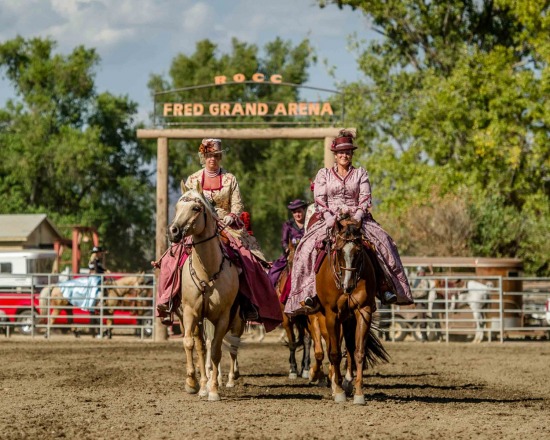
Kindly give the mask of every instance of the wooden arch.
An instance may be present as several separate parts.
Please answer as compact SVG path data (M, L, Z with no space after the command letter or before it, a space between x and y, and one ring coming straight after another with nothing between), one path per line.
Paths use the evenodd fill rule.
M168 181L168 139L189 139L218 138L223 140L230 139L264 140L281 139L306 139L311 140L324 139L324 165L329 168L334 162L334 157L330 149L331 142L338 133L341 128L328 128L247 128L223 129L219 128L181 129L137 129L137 138L142 139L157 139L157 196L156 219L156 242L155 251L157 261L161 257L168 247L167 234L169 198ZM167 338L167 334L159 320L155 320L155 341L161 341Z

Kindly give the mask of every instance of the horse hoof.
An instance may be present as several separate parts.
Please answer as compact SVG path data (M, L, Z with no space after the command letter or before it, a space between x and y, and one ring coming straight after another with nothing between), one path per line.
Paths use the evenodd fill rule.
M208 395L208 391L205 387L205 389L200 389L198 394L200 398L201 397L207 397Z
M309 371L307 370L303 370L302 375L301 373L301 377L305 379L309 379L310 375L309 376Z
M344 390L347 396L350 397L353 395L354 389L354 383L345 379L344 380L342 383L342 387Z
M365 405L365 399L364 395L354 395L353 404L358 405Z
M298 376L297 373L293 372L291 372L288 377L292 380L297 379Z
M221 400L220 397L218 393L214 393L210 392L208 395L208 401L219 401Z
M198 388L197 387L193 387L186 384L185 387L185 391L189 394L196 394L198 392Z
M233 388L235 387L235 383L233 382L227 382L226 387L227 388Z
M345 393L339 393L334 395L334 402L337 403L342 403L346 402L346 397Z

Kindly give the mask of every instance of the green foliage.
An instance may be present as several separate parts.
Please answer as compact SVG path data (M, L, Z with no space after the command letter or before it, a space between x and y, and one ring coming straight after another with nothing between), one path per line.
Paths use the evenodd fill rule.
M223 147L230 150L224 155L222 166L237 176L245 204L245 209L251 213L252 227L268 258L275 258L279 254L281 225L289 216L286 204L297 197L308 198L310 180L322 165L323 144L304 141L263 141L223 140ZM195 51L192 55L179 54L174 58L169 70L169 79L158 75L152 75L149 82L151 93L213 83L213 75L233 75L241 72L248 78L258 72L267 75L280 74L285 82L300 84L307 80L307 69L314 60L314 55L308 41L304 41L295 46L278 38L266 45L261 53L258 47L232 39L232 51L228 54L220 54L215 44L207 40L197 43ZM177 95L182 103L189 99L193 102L233 102L237 101L292 102L299 99L298 88L260 84L232 85L181 91ZM178 190L180 181L200 168L197 152L200 141L177 141L171 140L169 154L171 187ZM187 118L198 125L205 120ZM219 118L220 123L227 122Z
M136 125L133 121L138 106L127 98L113 96L107 93L97 95L94 86L94 69L100 61L94 50L78 47L66 56L52 53L56 43L47 39L35 39L26 40L20 37L0 44L0 67L14 88L17 98L8 102L0 112L0 213L46 213L65 235L70 238L70 225L93 226L97 228L103 245L110 249L108 265L111 270L131 270L146 269L153 250L153 204L151 183L144 167L151 157L149 152L136 141Z
M539 245L536 237L548 237L550 228L548 209L550 202L550 152L549 146L550 106L547 98L550 85L550 2L535 2L528 0L454 0L448 1L400 0L338 1L330 2L358 9L368 17L378 37L370 40L365 47L356 41L360 67L366 81L347 85L349 124L356 125L367 149L361 160L370 170L379 215L405 217L411 205L426 206L432 202L434 192L459 196L463 188L468 188L468 212L474 229L465 246L478 256L520 257L524 259L526 272L548 275L550 255L547 246Z

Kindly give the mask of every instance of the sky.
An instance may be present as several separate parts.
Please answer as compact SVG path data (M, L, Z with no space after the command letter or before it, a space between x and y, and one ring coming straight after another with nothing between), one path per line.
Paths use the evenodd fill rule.
M308 37L320 61L309 69L310 78L306 86L335 89L338 82L351 82L362 77L357 71L356 55L349 49L349 36L355 34L362 38L368 38L369 23L362 13L348 8L341 10L332 4L321 10L313 0L0 0L0 43L20 35L25 38L38 37L49 37L56 41L58 53L69 54L76 46L83 45L88 48L95 48L101 59L96 76L97 92L107 91L115 95L126 95L139 104L139 119L147 123L153 104L146 84L151 74L166 75L174 57L181 53L188 55L194 54L196 41L209 39L217 45L221 54L230 51L232 37L262 47L279 36L296 44ZM13 95L13 90L0 69L0 107ZM324 61L335 68L335 79L330 76Z

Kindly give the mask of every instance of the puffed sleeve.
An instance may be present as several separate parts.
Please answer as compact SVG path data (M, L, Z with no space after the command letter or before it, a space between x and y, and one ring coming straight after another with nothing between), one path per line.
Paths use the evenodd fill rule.
M238 183L236 178L233 176L231 183L231 198L230 205L231 213L239 216L244 210L244 206L242 200Z
M368 173L365 169L359 168L360 177L359 178L359 193L358 208L364 211L364 213L368 212L368 208L370 208L372 204L371 187L369 178Z
M328 206L327 181L327 172L330 171L326 168L323 168L318 171L314 183L314 197L315 203L317 207L318 212L323 213L329 211Z
M185 185L187 189L195 189L196 185L199 180L199 176L202 176L202 170L198 170L200 171L194 173L189 176L188 177L185 182Z

